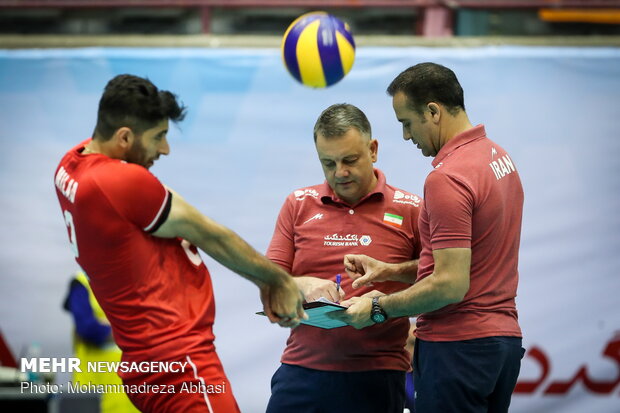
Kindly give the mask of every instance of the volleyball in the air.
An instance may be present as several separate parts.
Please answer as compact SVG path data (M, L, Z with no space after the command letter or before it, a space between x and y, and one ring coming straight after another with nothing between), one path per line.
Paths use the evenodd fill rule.
M282 43L282 54L285 66L290 74L303 85L314 88L322 88L330 86L340 81L352 68L355 58L355 43L348 24L325 12L311 12L298 17L288 28L284 35Z

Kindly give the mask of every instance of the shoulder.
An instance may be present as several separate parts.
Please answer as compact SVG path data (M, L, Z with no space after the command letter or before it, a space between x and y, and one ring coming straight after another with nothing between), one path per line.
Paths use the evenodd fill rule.
M321 195L320 192L321 185L313 185L315 186L310 186L296 189L291 193L289 195L286 199L292 202L302 202L312 200L319 200Z
M485 136L461 147L441 161L427 177L425 185L441 185L442 182L447 184L456 182L467 187L471 190L476 187L489 176L492 175L494 161L506 155L506 151L500 146Z
M84 177L84 186L80 183L80 189L84 196L104 196L109 202L126 204L131 203L144 203L155 200L155 203L166 194L166 188L152 173L142 166L117 160L103 159L90 165Z
M321 202L321 185L315 185L313 186L309 186L296 189L290 193L286 198L284 204L294 209L299 209L305 206L309 205L313 205Z
M386 189L384 193L386 205L391 205L395 207L400 207L406 209L410 209L416 211L421 207L423 201L421 197L416 194L394 186L386 184Z
M426 205L432 205L435 209L438 204L450 204L466 200L468 204L473 201L476 192L474 190L476 179L472 177L471 171L462 172L458 169L450 168L438 168L432 171L427 177L424 186L424 197Z
M321 193L322 185L315 185L313 186L309 186L296 189L290 193L289 193L284 202L281 211L287 211L288 214L295 216L302 215L309 211L314 211L323 207L323 203L321 198L324 194Z
M429 188L440 187L456 183L464 182L464 176L463 171L468 169L465 168L457 162L444 163L442 162L435 167L435 169L430 172L426 178L424 188L425 186L425 193Z
M501 147L487 137L484 136L460 147L444 159L436 166L434 171L440 171L447 174L470 176L487 167L490 162L501 153L505 152Z
M142 166L124 161L120 160L111 160L108 162L102 163L101 167L111 172L119 172L128 179L147 179L154 178L153 174L149 170Z
M101 164L93 165L92 171L92 175L100 185L112 185L124 187L133 187L143 185L147 185L160 184L159 180L148 170L142 166L135 164L125 162L125 161L112 160L108 162L102 162Z

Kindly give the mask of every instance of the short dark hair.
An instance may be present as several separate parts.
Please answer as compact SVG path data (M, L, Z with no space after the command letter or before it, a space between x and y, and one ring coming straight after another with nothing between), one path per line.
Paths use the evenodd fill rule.
M363 135L370 137L372 136L370 123L364 113L360 109L353 105L346 103L335 104L330 106L321 113L316 122L314 128L314 141L316 142L319 133L323 136L327 138L345 135L349 129L354 128L358 130Z
M111 138L115 131L124 126L131 128L134 133L141 134L146 130L151 128L164 119L170 119L176 123L184 119L187 108L177 101L177 96L167 90L160 90L148 79L128 74L123 74L114 77L107 83L99 103L97 122L93 136L104 141Z
M413 109L419 113L423 113L423 107L430 102L435 102L440 103L446 107L450 113L454 115L460 110L465 110L463 90L454 72L447 67L434 63L427 62L418 64L408 68L397 76L387 88L387 93L392 97L398 92L403 92L407 98Z

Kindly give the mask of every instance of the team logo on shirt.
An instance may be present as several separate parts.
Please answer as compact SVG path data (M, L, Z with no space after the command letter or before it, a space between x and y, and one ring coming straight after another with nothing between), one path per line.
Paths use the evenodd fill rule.
M316 190L309 188L311 189L302 189L294 191L294 195L296 200L299 201L303 200L305 197L310 196L314 198L318 198L319 194Z
M337 247L344 246L367 246L373 241L369 235L363 235L359 236L356 234L350 234L342 235L335 233L328 235L324 236L324 246L333 246Z
M421 199L418 196L410 194L406 194L396 189L393 200L394 203L407 204L412 205L416 207L419 207Z
M510 157L506 153L506 155L500 157L498 156L497 160L492 161L489 165L496 179L499 180L505 176L511 173L516 171L515 167Z
M303 223L302 225L307 223L313 220L318 220L322 219L324 215L321 213L317 213L317 214L313 216L304 222Z
M402 227L402 225L404 217L394 214L386 212L385 214L384 212L384 217L383 222L387 224L398 228Z
M364 236L360 237L360 241L359 241L362 246L368 246L372 241L371 237L368 235L362 235Z

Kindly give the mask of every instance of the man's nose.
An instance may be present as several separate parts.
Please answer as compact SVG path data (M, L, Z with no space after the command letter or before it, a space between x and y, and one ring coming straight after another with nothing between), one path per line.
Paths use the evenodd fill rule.
M342 163L338 163L336 167L336 177L345 177L349 175L349 170L347 166Z
M160 145L159 149L159 153L163 155L167 155L170 153L170 149L169 145L167 141L167 138L163 138Z
M405 141L413 139L412 138L412 136L408 128L404 127L403 128L403 138Z

